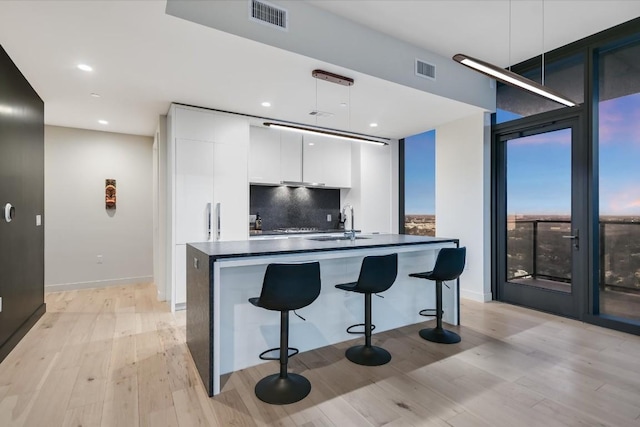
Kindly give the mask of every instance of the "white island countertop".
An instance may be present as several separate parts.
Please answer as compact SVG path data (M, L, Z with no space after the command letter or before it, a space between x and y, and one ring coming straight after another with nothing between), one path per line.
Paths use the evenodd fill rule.
M413 245L421 245L433 243L458 243L458 239L394 234L371 234L369 235L357 235L356 240L335 240L319 241L312 237L303 237L297 238L237 241L191 243L188 245L215 259L274 255L317 252L361 249Z

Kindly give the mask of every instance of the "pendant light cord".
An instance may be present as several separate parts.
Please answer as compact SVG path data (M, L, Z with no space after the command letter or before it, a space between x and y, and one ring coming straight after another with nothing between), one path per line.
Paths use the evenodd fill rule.
M541 82L544 87L545 84L545 32L545 24L545 5L544 0L542 0L542 55L541 78Z
M351 130L351 86L349 86L348 89L348 104L349 102L348 109L348 128L350 132Z
M511 29L512 21L512 2L513 1L509 0L509 16L508 23L509 21L508 30L509 31L508 38L508 70L511 71L511 48L512 28Z

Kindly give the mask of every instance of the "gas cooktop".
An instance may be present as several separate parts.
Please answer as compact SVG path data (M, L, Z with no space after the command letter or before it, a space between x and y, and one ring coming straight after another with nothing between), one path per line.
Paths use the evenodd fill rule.
M272 230L270 231L281 233L307 233L316 232L320 230L316 227L291 227L289 228L281 228Z

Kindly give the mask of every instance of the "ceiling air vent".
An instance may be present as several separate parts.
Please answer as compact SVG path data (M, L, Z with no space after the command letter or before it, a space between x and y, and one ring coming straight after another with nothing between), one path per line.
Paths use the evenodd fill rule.
M262 0L249 0L250 15L250 19L270 26L273 26L282 30L288 30L288 12L287 10Z
M417 76L434 80L436 79L436 67L435 65L416 58L415 65L415 73Z

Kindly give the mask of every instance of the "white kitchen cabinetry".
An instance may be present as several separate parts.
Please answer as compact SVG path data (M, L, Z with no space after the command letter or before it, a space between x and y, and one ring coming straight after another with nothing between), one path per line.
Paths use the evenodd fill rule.
M249 179L250 183L280 185L282 181L302 182L302 135L297 133L285 132L279 130L262 127L252 126L250 132Z
M280 184L281 178L281 150L280 131L270 129L265 127L251 126L250 131L249 177L250 183L265 184Z
M257 127L251 127L251 134L249 175L251 183L279 185L283 181L292 182L318 183L333 188L351 188L351 142L320 136L306 135L273 129Z
M307 182L323 184L327 187L342 188L351 188L351 142L343 140L312 135L304 135L303 142L303 181Z
M182 306L186 301L186 243L222 240L243 240L248 238L248 210L249 206L248 179L249 123L245 118L196 108L172 105L167 119L169 144L169 168L173 185L169 185L171 195L169 204L172 214L167 235L171 237L171 262L166 275L171 279L171 307Z
M284 131L281 131L280 148L280 158L281 162L280 167L280 176L282 181L298 182L302 181L302 140L303 138L301 134Z

